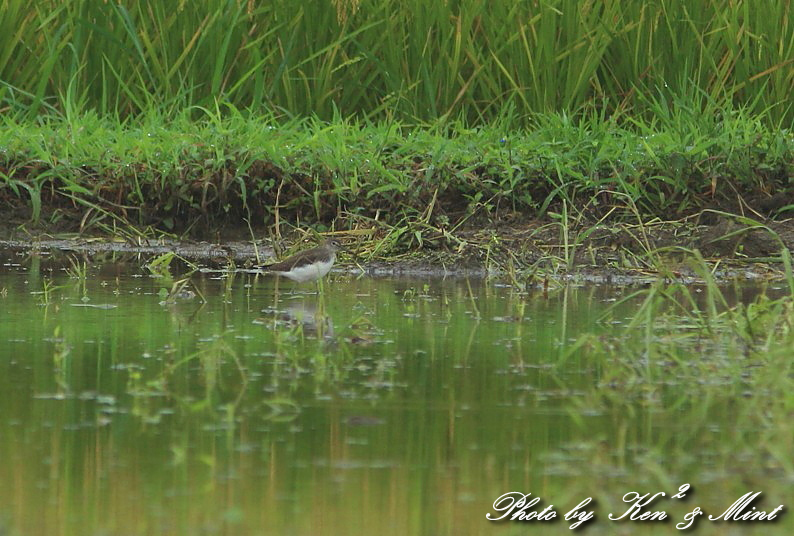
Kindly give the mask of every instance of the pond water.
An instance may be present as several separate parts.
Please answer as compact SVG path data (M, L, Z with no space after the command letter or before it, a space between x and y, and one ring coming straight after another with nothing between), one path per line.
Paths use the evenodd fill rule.
M5 251L0 261L0 535L214 534L371 535L570 534L564 515L589 496L596 518L584 524L594 534L670 533L696 505L718 515L749 490L766 492L757 509L771 510L790 496L768 495L767 482L791 482L763 460L737 459L737 468L725 462L722 445L735 440L737 412L732 392L709 391L702 404L679 403L673 384L658 401L653 392L622 404L620 390L608 396L610 357L597 359L577 349L582 337L623 329L638 305L632 299L604 313L632 289L604 286L558 285L528 292L483 279L391 279L332 274L320 288L248 273L195 272L182 290L168 299L175 280L154 276L140 263L103 259L65 273L62 260ZM526 511L556 510L555 520L494 523L496 499L508 492L531 493L542 501ZM646 510L667 510L667 522L613 522L607 516L625 513L624 493L667 493ZM700 523L702 533L789 532L789 514L771 523ZM693 486L687 501L668 499L686 482ZM752 434L755 424L748 421L743 433ZM621 355L620 359L641 360L642 355Z

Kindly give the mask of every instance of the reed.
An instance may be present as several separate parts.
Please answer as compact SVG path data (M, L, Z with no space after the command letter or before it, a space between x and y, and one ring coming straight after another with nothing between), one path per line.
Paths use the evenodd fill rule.
M794 28L790 0L769 0L761 10L748 0L673 0L659 4L633 0L524 2L467 0L440 2L377 0L369 2L317 2L214 0L196 3L155 0L144 3L97 2L88 0L26 2L6 0L0 15L0 108L30 118L45 112L70 113L90 110L122 120L155 110L170 117L189 107L214 108L219 101L240 109L286 117L315 116L328 121L338 116L381 121L424 122L446 118L481 124L509 116L517 125L530 125L535 114L594 106L615 117L636 116L653 117L658 111L645 97L650 94L671 103L677 97L700 93L719 107L729 104L759 115L769 124L791 123L794 113L789 100L794 82Z

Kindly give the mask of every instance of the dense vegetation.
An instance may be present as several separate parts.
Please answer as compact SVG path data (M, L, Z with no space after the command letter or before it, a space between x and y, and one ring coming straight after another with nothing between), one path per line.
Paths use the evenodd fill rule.
M123 3L80 0L29 2L8 0L0 11L0 103L5 121L0 136L0 203L25 204L30 217L56 219L68 209L85 224L84 212L162 228L189 228L201 215L208 224L220 218L267 223L279 216L327 223L342 213L394 221L406 218L455 226L475 212L497 217L511 212L533 217L561 204L584 208L600 204L599 214L618 204L648 216L683 214L741 197L767 196L786 189L792 173L793 149L794 24L790 0L770 0L760 10L755 3L730 0L690 1L520 2L501 1L397 2L386 0L297 3L230 0Z
M318 2L215 0L175 3L169 0L130 3L81 0L31 2L7 0L0 14L0 98L5 109L31 116L48 110L63 113L96 110L99 114L123 118L150 111L171 112L190 106L213 107L216 101L229 102L239 109L333 119L338 114L375 120L434 121L441 117L461 118L469 122L490 122L510 111L525 124L531 114L579 109L586 104L607 108L610 114L650 115L656 113L647 95L679 96L701 101L704 97L722 107L732 103L777 124L794 118L789 98L794 82L794 16L790 0L771 0L763 3L729 0L677 0L655 3L633 0L527 2L467 0L440 2L377 0L338 0Z

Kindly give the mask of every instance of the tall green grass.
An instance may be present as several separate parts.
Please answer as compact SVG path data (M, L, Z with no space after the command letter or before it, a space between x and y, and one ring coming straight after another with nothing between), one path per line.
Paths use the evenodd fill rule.
M366 2L315 2L230 0L122 2L80 0L28 2L5 0L0 11L0 108L29 118L47 110L63 113L92 109L103 115L126 118L154 109L167 116L190 105L212 108L219 100L250 111L330 119L336 116L415 122L451 117L473 123L490 121L508 114L521 124L540 112L580 109L589 103L610 113L653 116L657 111L646 97L654 94L668 101L677 96L702 93L719 106L730 104L760 115L776 126L794 119L789 97L794 87L794 25L791 0L767 0L760 6L748 0L677 0L649 3L638 0L562 0L524 2L469 0L440 2L377 0Z

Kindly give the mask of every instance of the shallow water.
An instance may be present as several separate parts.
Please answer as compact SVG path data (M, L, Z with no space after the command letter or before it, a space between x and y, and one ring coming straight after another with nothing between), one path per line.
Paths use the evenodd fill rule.
M736 434L736 411L718 399L693 408L653 402L621 405L619 390L612 405L603 403L608 365L571 349L580 336L616 330L632 315L637 302L621 304L604 319L605 310L633 289L569 285L526 293L482 279L373 279L334 274L320 288L250 274L196 273L182 292L166 300L175 280L153 276L139 263L104 261L87 265L86 278L68 276L60 260L5 252L0 281L0 534L296 534L300 535L413 534L570 533L563 516L585 497L595 497L596 519L587 524L593 533L678 532L674 526L693 506L723 508L767 479L782 479L757 460L742 460L741 479L718 458L719 446ZM693 485L698 497L679 507L660 500L653 509L679 509L674 522L616 523L606 517L627 510L620 498L629 491L674 493L686 481ZM499 495L513 491L531 493L558 512L555 521L494 524L486 519ZM718 533L762 528L752 524L714 526ZM770 509L787 497L773 496L758 506ZM788 530L787 517L763 530ZM664 395L674 402L676 385Z

